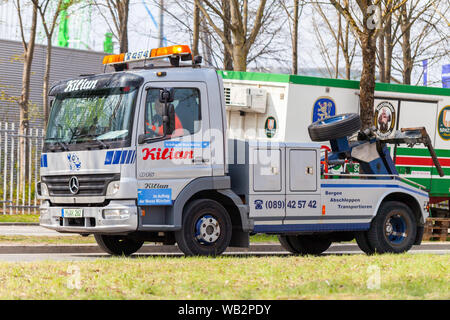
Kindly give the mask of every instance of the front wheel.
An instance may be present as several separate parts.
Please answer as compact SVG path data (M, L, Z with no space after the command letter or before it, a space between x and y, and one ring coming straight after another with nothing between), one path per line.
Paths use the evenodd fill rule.
M332 242L330 239L325 236L317 235L290 235L286 236L279 236L279 240L281 244L286 250L291 252L295 254L306 255L318 255L322 253L327 250L330 246Z
M139 250L143 246L144 241L137 240L126 236L102 235L95 234L94 237L97 243L102 250L112 255L123 255L127 256L132 254Z
M417 223L410 208L403 203L395 201L389 201L382 204L376 216L373 220L370 228L367 233L367 237L370 247L373 248L376 253L400 253L408 251L415 242L417 230Z
M228 213L222 205L215 201L207 199L199 199L191 202L187 205L183 213L183 228L179 231L175 232L175 236L179 249L186 255L190 256L194 255L209 256L214 256L219 255L225 251L230 242L232 234L232 224L231 219Z

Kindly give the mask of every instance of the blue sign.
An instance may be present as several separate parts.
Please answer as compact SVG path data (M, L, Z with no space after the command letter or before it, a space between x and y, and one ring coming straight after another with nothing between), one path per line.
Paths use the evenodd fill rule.
M443 88L450 88L450 64L448 64L442 66L442 84Z
M427 82L428 68L428 60L426 59L422 61L423 67L423 85L426 86L427 86Z
M145 206L169 205L172 205L172 189L138 189L138 205Z
M165 142L164 143L164 147L167 148L191 148L189 149L196 148L205 148L209 146L210 142L208 141L167 141Z
M313 107L313 111L312 122L315 122L335 115L336 113L336 107L335 103L332 99L327 97L323 97L316 100Z

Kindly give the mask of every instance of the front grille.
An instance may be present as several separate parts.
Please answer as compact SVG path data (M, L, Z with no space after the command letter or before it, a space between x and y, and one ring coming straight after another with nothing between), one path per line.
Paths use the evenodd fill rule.
M47 185L50 196L104 196L106 193L106 188L111 181L116 181L120 180L120 174L91 174L87 175L72 175L50 176L44 176L40 179ZM77 177L79 184L79 191L75 194L71 193L69 186L69 182L72 177Z

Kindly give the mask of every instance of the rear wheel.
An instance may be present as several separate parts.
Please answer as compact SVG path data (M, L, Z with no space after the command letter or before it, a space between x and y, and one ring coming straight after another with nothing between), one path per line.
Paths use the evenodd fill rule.
M356 232L355 237L357 243L360 249L365 253L369 255L373 254L376 252L375 251L371 246L369 243L367 236L367 232L363 231L361 232Z
M330 246L332 242L329 238L323 236L317 235L290 235L286 236L279 236L280 242L285 249L295 254L306 255L310 254L313 255L318 255L322 253L327 250Z
M369 245L378 253L400 253L408 251L412 246L416 238L417 228L417 223L410 208L403 203L395 201L389 201L382 204L376 216L373 220L367 235Z
M183 214L183 225L182 230L176 232L175 236L179 249L186 255L193 255L214 256L219 255L225 251L230 242L232 234L232 226L231 219L228 213L222 205L215 201L207 199L192 200L186 207Z
M126 236L102 235L95 234L94 237L97 243L102 250L112 255L123 255L127 256L132 254L139 250L143 246L144 241L137 240Z
M295 249L291 244L288 238L288 236L282 235L278 235L278 239L280 243L285 250L290 252L293 253L297 253Z

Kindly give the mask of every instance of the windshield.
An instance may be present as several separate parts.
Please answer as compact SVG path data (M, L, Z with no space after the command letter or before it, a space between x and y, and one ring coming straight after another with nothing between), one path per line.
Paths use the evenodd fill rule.
M95 91L75 92L62 94L58 95L53 103L46 134L45 142L49 144L62 143L66 145L75 144L86 142L95 142L106 146L106 142L124 140L128 139L131 133L132 119L137 88L126 87L122 88L104 89Z

